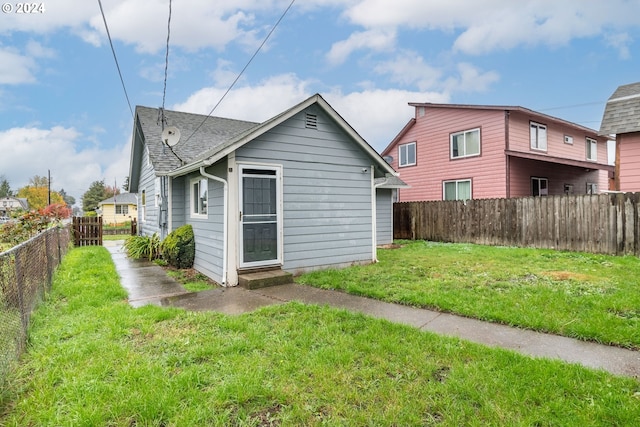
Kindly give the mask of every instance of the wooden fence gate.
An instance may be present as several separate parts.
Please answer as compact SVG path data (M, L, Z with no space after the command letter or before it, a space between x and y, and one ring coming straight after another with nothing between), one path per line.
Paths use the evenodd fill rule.
M102 245L102 236L103 230L102 217L73 217L73 229L74 245L77 247L81 246Z

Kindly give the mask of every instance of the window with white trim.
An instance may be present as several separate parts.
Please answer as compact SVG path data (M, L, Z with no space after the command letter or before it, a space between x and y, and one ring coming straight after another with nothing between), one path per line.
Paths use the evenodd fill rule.
M586 140L586 159L590 161L597 161L597 141L594 139L587 137Z
M539 177L531 177L532 196L548 196L548 179Z
M144 222L146 221L146 190L142 190L141 199L141 221Z
M598 187L596 183L587 183L586 186L586 194L592 195L598 193Z
M481 143L480 136L480 128L478 128L455 133L450 135L450 158L460 158L480 155L480 147Z
M115 207L115 213L118 215L128 215L128 205L118 204L116 204Z
M530 122L530 143L531 149L547 151L547 126L539 123L534 122Z
M207 217L208 191L208 179L200 177L196 179L191 179L191 189L190 193L191 203L191 217Z
M399 167L412 166L416 164L416 143L414 142L405 144L399 145L398 149Z
M569 135L564 135L564 143L566 144L573 145L573 137Z
M443 200L470 200L472 197L471 179L466 179L464 180L457 180L443 181Z

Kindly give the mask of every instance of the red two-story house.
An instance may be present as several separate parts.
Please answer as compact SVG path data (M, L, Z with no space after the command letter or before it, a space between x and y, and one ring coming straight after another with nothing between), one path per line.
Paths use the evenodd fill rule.
M597 131L554 117L516 106L461 105L422 103L409 103L415 110L415 115L387 147L382 154L410 187L399 191L399 201L444 200L456 200L574 194L591 194L608 188L608 176L615 168L607 163L607 136L599 136Z

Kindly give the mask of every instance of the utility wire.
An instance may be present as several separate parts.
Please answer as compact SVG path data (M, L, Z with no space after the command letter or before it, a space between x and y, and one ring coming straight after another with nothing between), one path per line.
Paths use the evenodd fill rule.
M162 105L162 127L164 130L164 115L166 92L167 81L168 69L169 51L170 33L170 28L172 8L172 2L173 1L169 0L169 11L167 29L166 53L165 58L164 83Z
M203 120L189 136L185 141L185 142L189 140L202 126L220 104L227 95L235 85L246 70L263 47L277 27L291 8L295 2L295 0L292 0L288 6L284 11L265 38L256 50L247 63L244 67L236 77L235 79L219 100Z
M98 0L98 2L101 13L104 23L106 31L111 48L120 79L124 92L132 117L134 117L134 115L125 85L121 71L113 44L110 34L106 19L101 1L102 0Z

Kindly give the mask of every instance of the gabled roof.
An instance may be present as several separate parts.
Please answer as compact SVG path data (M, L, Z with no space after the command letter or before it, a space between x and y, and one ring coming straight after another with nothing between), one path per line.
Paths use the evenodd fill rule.
M160 109L136 106L136 116L146 143L153 166L158 174L165 174L191 162L206 150L221 146L235 136L244 132L248 129L255 127L259 123L168 110L164 109L165 127L176 126L181 132L180 142L171 149L163 143L161 135L163 128L160 118Z
M518 106L490 105L449 104L427 103L409 103L410 106L419 107L442 108L455 108L464 109L487 110L496 110L514 112L519 112L530 116L537 117L539 121L548 122L553 122L575 128L587 133L591 133L597 136L597 131L579 124L529 109L524 107Z
M162 125L158 118L158 109L143 107L136 107L136 113L144 140L149 148L149 154L157 175L178 176L192 172L203 166L208 166L223 158L242 146L277 126L310 106L315 104L334 120L337 125L376 162L382 173L396 174L392 168L318 93L262 123L257 123L214 117L204 119L208 116L164 110L168 126L177 126L181 133L181 141L170 150L161 140ZM135 135L136 129L134 126L134 142L140 138ZM135 148L132 144L132 160L135 154ZM201 123L200 129L193 133Z
M607 102L605 108L599 134L603 135L620 134L640 131L640 82L636 83L619 86Z
M106 204L116 204L114 203L120 204L137 205L137 193L122 193L99 202L99 206Z

